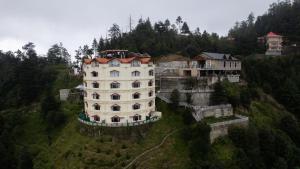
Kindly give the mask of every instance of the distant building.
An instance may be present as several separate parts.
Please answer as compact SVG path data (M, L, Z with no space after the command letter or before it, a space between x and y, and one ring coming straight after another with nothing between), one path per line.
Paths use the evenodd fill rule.
M282 53L282 48L283 48L282 44L283 40L283 36L276 34L272 32L270 32L266 35L265 39L266 37L266 42L267 50L265 54L267 55L276 56L280 56Z
M201 106L205 106L209 105L210 96L213 91L213 86L212 85L220 80L221 81L228 79L229 82L235 83L240 81L241 61L229 54L213 53L204 52L200 55L193 58L195 59L183 58L177 59L161 62L156 63L156 83L159 90L157 97L171 99L171 94L174 89L178 90L180 94L180 102L186 102L192 105Z
M160 119L161 113L155 111L155 76L154 69L155 67L152 62L150 56L147 56L138 54L130 53L126 50L108 50L100 53L100 57L92 59L85 59L83 65L84 97L84 104L85 114L91 121L104 126L124 126L132 124L136 125L145 123L155 117Z
M241 69L241 61L229 54L213 53L205 52L198 56L193 59L179 60L164 62L157 63L156 71L159 77L177 77L175 76L182 77L195 77L202 80L207 80L207 85L213 84L219 80L227 79L231 82L239 82L239 78Z

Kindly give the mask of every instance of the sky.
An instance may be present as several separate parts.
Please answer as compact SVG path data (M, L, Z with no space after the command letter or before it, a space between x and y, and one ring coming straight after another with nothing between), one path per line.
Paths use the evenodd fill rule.
M28 42L33 42L36 46L38 54L45 55L47 51L53 44L61 42L68 49L69 53L74 54L74 50L85 44L91 45L93 38L107 37L107 30L111 27L113 23L117 23L124 32L129 30L129 16L131 16L135 26L140 18L145 18L149 17L152 22L161 21L168 19L174 24L177 16L181 16L188 24L192 31L198 26L201 32L205 30L209 32L215 32L221 35L227 35L228 30L238 21L245 20L252 11L255 16L264 14L267 10L270 4L278 0L0 0L0 50L6 51L10 50L15 51L22 48L22 46Z

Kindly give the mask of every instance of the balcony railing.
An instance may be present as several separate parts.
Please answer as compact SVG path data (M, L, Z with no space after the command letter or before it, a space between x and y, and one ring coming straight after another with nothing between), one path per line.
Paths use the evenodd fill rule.
M141 125L158 121L161 117L159 116L154 116L146 120L134 122L118 123L100 123L92 121L90 121L89 117L87 117L84 113L80 113L78 119L81 123L92 126L107 127L124 127L137 126Z

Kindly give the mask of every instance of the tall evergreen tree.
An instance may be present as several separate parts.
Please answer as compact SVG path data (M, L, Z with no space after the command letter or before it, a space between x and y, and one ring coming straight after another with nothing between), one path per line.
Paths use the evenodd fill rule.
M190 33L189 27L188 26L186 22L184 22L181 29L181 33L187 34Z

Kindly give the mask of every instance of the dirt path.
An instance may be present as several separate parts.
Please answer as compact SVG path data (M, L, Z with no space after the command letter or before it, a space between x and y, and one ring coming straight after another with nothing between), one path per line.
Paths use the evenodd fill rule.
M172 135L173 134L178 131L178 130L179 129L175 130L166 135L163 139L160 144L157 145L152 148L145 151L133 159L128 165L123 168L123 169L127 169L140 158L150 152L156 149L157 149L164 144L168 137Z

